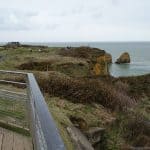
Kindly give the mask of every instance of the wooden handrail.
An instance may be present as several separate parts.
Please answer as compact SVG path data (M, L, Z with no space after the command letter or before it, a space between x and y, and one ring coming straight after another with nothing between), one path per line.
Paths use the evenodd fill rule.
M66 149L63 141L62 140L58 130L56 126L52 116L48 109L48 108L43 95L41 92L36 80L33 74L32 73L28 73L11 71L0 70L0 73L5 74L5 73L8 74L25 75L26 79L27 92L28 98L27 102L28 106L29 122L30 126L30 130L33 141L33 145L35 150L64 150Z

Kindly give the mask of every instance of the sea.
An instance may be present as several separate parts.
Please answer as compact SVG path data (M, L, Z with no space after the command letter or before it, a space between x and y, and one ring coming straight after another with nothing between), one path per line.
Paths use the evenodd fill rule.
M69 46L73 47L84 46L88 46L102 49L111 54L113 59L113 63L109 66L109 70L111 75L116 77L125 76L136 76L140 75L149 74L150 72L150 42L50 42L48 43L26 43L24 44L41 45L45 45L51 47L64 47ZM124 52L128 52L130 55L131 59L131 63L127 64L115 64L116 59Z

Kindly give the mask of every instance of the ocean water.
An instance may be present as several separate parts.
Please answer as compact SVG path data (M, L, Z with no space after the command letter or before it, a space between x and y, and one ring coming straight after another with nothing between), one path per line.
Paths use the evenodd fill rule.
M102 49L111 54L113 59L113 63L123 52L128 52L130 55L131 59L131 63L129 64L116 64L114 63L109 66L110 74L116 77L123 76L133 76L142 75L150 73L150 42L58 42L56 43L26 43L26 44L45 45L51 47L63 47L70 46L74 47L83 46L88 46Z

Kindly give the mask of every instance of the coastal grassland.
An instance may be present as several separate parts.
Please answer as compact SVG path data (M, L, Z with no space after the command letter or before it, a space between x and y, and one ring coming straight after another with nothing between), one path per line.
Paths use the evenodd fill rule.
M107 137L107 150L119 150L131 146L149 146L149 126L150 94L150 74L142 76L133 77L115 78L110 76L104 77L87 76L87 67L88 63L86 57L91 57L86 54L76 52L75 49L73 54L60 54L61 48L47 48L40 52L37 48L25 48L21 47L16 49L0 49L0 69L17 70L32 72L34 73L42 91L45 95L46 101L51 112L59 128L61 134L69 150L73 150L74 148L73 143L66 129L69 125L74 125L72 118L76 118L84 122L77 122L78 126L81 130L89 130L87 129L94 126L105 128ZM2 76L3 79L10 79L14 81L24 81L23 77ZM139 141L144 141L139 145L138 145Z
M117 113L117 114L115 123L111 125L108 129L108 134L110 138L107 139L111 139L109 146L113 147L114 150L117 149L119 150L122 146L122 149L129 149L131 145L134 147L149 147L150 145L150 133L149 122L150 118L149 113L150 103L150 99L146 98L143 98L142 101L138 102L138 103L134 109L132 109L126 113L121 113L123 112Z
M61 48L50 48L44 49L44 51L39 52L39 49L37 48L29 48L19 47L15 49L14 48L10 48L4 49L6 48L0 49L0 57L1 55L0 62L1 62L0 65L0 69L16 69L16 66L19 65L27 60L29 60L43 58L47 57L49 55L54 55L58 53L57 51Z
M80 58L68 57L64 56L64 57L59 55L61 48L47 48L40 51L39 50L38 48L30 48L18 47L20 48L13 49L11 48L0 50L0 69L15 70L22 70L27 71L27 70L31 72L34 71L58 71L64 73L68 75L77 76L86 76L89 72L89 67L86 59Z
M124 83L128 84L129 85L129 89L128 90L130 95L133 97L133 96L138 99L139 98L145 97L146 96L150 98L150 74L146 74L148 75L143 75L135 77L120 77L119 80L120 80Z
M110 110L111 113L114 114L115 122L112 121L110 126L104 125L107 129L107 135L108 145L109 149L115 149L113 150L130 147L130 145L135 146L139 146L144 147L145 146L149 146L149 138L150 134L149 129L149 109L150 105L149 102L150 100L148 96L149 92L147 84L149 80L150 75L146 75L141 77L133 77L141 80L136 80L143 85L147 90L140 92L140 89L136 87L138 83L136 82L131 85L127 82L122 82L120 78L118 79L110 77L93 79L88 79L83 78L79 79L73 79L65 75L54 72L46 75L45 73L43 77L39 74L38 78L37 78L42 88L42 90L48 93L52 96L58 96L66 99L74 104L78 105L76 106L85 105L86 107L90 106L86 113L82 107L80 110L83 114L78 116L78 113L74 113L76 109L72 109L71 115L80 117L85 118L86 122L90 121L93 126L98 126L102 127L102 125L94 122L91 118L95 118L97 120L102 123L102 119L97 119L96 116L89 116L95 111L91 108L93 103L101 105L106 110ZM131 87L133 87L133 90L138 92L139 95L143 95L138 97L130 93ZM63 101L58 100L59 105L63 107ZM144 137L146 139L139 145L139 140L143 140ZM127 109L118 109L120 105L120 108L126 107ZM117 93L113 91L117 89ZM114 96L113 98L114 93L116 93ZM67 110L67 107L64 108ZM63 109L61 108L60 112ZM119 97L117 101L118 95ZM119 102L119 98L121 99ZM128 80L128 78L125 79ZM96 85L95 83L96 80ZM108 98L107 96L108 93Z
M69 101L65 99L58 97L50 97L47 95L46 97L47 101L46 101L53 116L61 132L61 134L63 138L68 150L73 150L74 148L74 146L68 133L67 132L66 128L73 125L73 123L70 118L76 118L81 121L76 123L78 123L78 128L80 128L82 130L86 130L91 127L96 126L100 126L105 128L107 124L107 126L112 123L115 119L115 114L113 117L113 114L108 110L101 106L101 105L94 103L92 105L88 104L76 104Z
M115 88L111 85L106 84L103 80L98 79L82 78L73 78L61 73L54 72L40 73L39 71L37 78L38 81L40 86L43 91L49 93L50 95L59 96L66 98L71 101L75 103L84 103L89 104L93 102L99 103L105 107L110 109L113 110L120 110L124 111L129 108L135 105L134 100L129 97L125 94L120 92L118 93Z
M69 146L73 144L69 142L70 139L68 134L66 130L67 127L73 124L71 118L78 118L79 122L77 122L78 126L81 130L88 130L88 128L98 126L106 129L107 145L107 149L114 150L126 149L130 147L130 145L135 146L139 146L143 147L149 144L149 137L150 133L148 123L149 119L149 101L148 99L144 99L137 104L135 108L125 113L123 112L113 112L99 104L95 103L90 104L76 103L71 102L68 100L63 98L57 97L53 97L46 95L49 108L53 115L58 125L61 129L62 136L65 140L65 141ZM141 142L138 141L140 140Z

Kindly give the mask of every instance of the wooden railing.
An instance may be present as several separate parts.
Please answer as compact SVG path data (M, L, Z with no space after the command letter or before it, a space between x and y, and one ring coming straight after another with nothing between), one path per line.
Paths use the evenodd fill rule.
M39 87L33 74L31 73L18 72L14 71L10 71L0 70L0 74L4 74L19 75L24 76L25 78L26 83L18 82L14 81L10 81L4 80L5 79L0 80L0 83L13 84L26 85L27 89L27 96L28 94L27 104L28 120L30 127L30 131L32 138L33 142L33 146L35 150L65 150L65 146L60 136L59 132L57 128L50 112L49 111L43 95L41 92Z

